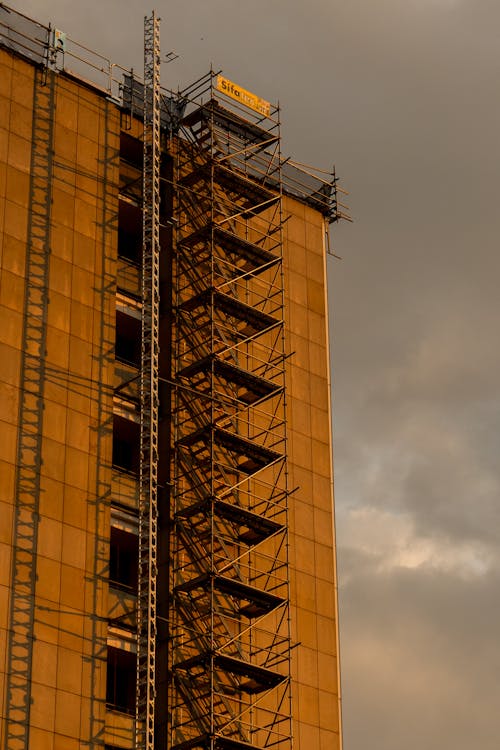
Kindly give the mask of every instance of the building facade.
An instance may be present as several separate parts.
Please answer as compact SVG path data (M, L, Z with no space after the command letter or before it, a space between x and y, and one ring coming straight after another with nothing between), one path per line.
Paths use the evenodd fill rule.
M159 88L155 61L158 28L154 15L146 22L144 82L112 65L104 83L70 64L81 56L60 33L2 7L0 11L0 235L1 241L0 496L0 664L1 746L7 750L76 750L84 747L255 750L266 747L340 749L341 735L326 284L327 226L340 217L335 176L323 179L281 157L278 108L242 104L212 72L176 96Z

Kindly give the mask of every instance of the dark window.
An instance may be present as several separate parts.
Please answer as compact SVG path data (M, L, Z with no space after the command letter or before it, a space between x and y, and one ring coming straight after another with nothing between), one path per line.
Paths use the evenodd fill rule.
M109 578L111 585L123 588L129 589L135 593L137 589L138 555L138 538L135 534L112 527L110 537L110 553Z
M142 212L140 208L124 201L120 201L119 205L118 226L118 256L138 265L140 265L142 254Z
M142 189L143 185L142 172L142 157L143 155L142 142L122 132L120 146L120 184L119 189L121 194L136 203L137 207L142 203Z
M107 676L106 699L107 705L116 710L127 713L134 713L135 709L136 659L136 654L112 647L108 647L107 656Z
M140 252L142 244L142 238L141 236L121 228L118 229L118 253L119 257L130 261L133 263L139 263L140 257L141 257Z
M116 317L116 329L115 352L116 359L136 367L140 367L141 355L141 320L117 310Z
M143 145L142 141L124 132L121 132L120 137L120 157L129 163L135 166L139 169L142 169L143 159Z
M140 427L136 422L115 415L113 423L113 467L136 474L138 473L139 469L140 431Z

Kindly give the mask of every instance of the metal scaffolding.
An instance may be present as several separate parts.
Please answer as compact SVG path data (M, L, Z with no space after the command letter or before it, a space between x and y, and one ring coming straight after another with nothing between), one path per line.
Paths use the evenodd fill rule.
M279 113L277 107L266 117L239 109L215 89L216 77L213 73L197 82L186 95L201 103L191 104L173 146L176 234L174 252L174 361L173 462L170 684L170 745L173 749L290 747L290 643L288 601L286 428L284 374L281 176Z
M144 21L144 131L143 154L143 243L142 266L142 325L140 395L141 411L140 434L139 557L137 630L136 747L141 750L154 750L155 687L156 671L156 607L157 549L158 421L159 410L158 395L159 359L159 301L160 165L160 53L159 20L154 13Z

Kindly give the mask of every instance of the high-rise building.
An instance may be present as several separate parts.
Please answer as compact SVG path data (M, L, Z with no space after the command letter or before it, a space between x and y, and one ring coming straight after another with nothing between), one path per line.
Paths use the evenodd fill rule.
M280 154L280 110L212 71L176 95L159 87L159 24L154 14L145 21L145 72L142 80L50 27L36 22L1 4L0 9L0 477L0 665L1 747L5 750L159 749L180 750L289 750L293 739L299 750L341 748L326 273L328 224L341 218L336 178L293 163Z

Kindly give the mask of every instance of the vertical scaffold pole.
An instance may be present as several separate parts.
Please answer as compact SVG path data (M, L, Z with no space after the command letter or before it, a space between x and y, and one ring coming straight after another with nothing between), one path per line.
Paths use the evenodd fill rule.
M136 715L136 750L154 750L155 688L157 541L157 489L158 433L159 286L160 142L160 23L154 12L144 19L144 132L143 155L143 234L142 301L141 384L141 437L139 523L139 562Z

